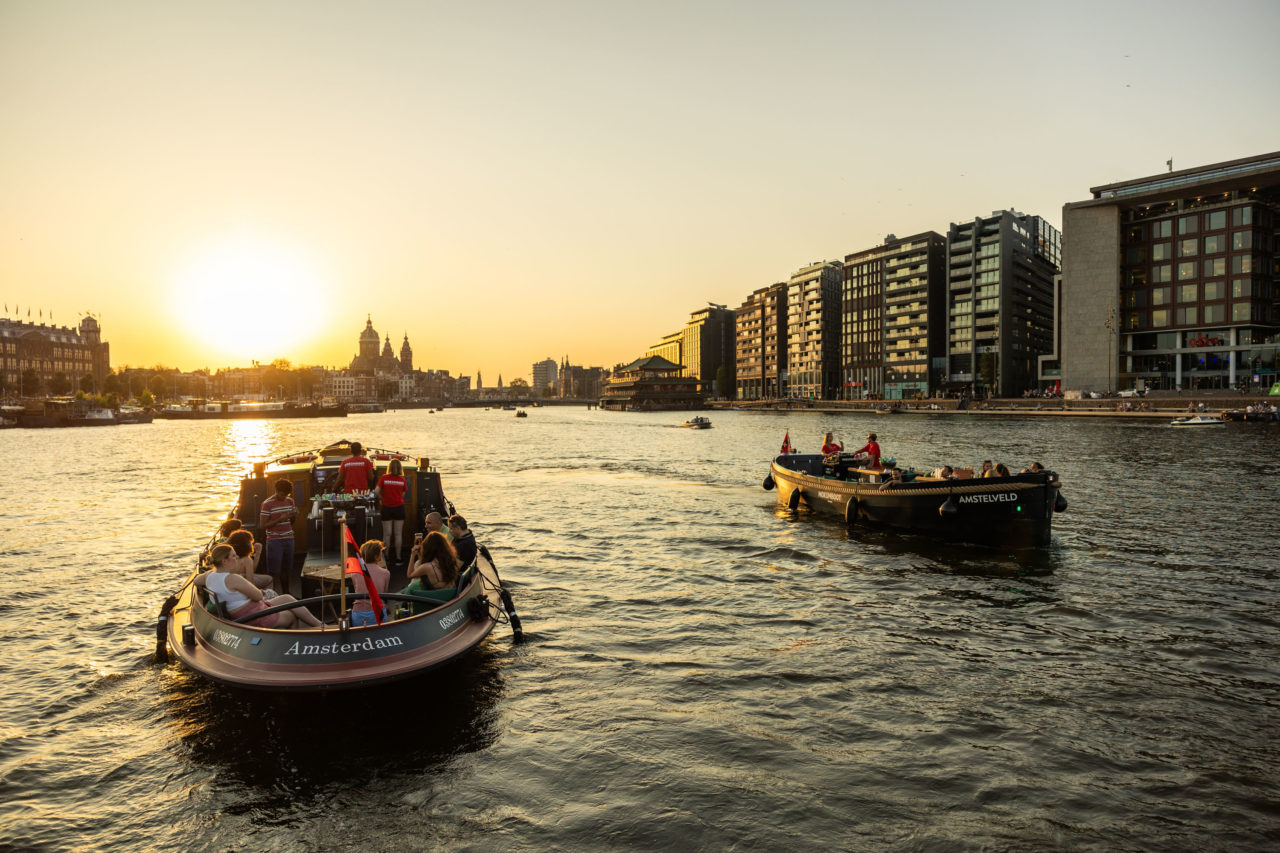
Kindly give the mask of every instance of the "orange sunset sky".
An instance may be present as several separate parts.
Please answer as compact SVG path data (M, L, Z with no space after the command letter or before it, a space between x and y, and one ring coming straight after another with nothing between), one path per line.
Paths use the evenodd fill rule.
M1093 185L1183 168L1280 149L1280 110L1275 109L1280 5L1274 2L1167 3L719 2L200 2L5 2L0 9L0 304L74 325L86 310L100 314L114 365L231 366L283 357L300 364L346 365L368 314L396 348L407 331L419 365L509 381L546 356L601 367L632 359L710 300L736 307L752 290L784 279L799 266L871 247L890 232L903 236L1010 207L1060 223L1062 203L1086 198Z

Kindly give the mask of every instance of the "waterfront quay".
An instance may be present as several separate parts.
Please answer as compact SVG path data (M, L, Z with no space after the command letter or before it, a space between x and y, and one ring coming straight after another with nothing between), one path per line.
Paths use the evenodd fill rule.
M746 411L811 411L817 414L857 413L998 416L1099 417L1166 420L1193 411L1214 414L1236 411L1261 401L1280 403L1280 398L1267 397L1265 391L1252 394L1184 391L1149 393L1144 397L1112 397L1081 399L1043 398L1000 398L980 401L966 400L963 409L958 398L947 398L916 400L766 400L744 401L712 401L707 404L716 408Z

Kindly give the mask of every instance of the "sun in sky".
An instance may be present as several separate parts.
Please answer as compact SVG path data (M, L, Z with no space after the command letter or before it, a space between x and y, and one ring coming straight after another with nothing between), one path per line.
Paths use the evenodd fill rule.
M322 333L332 307L320 276L300 253L256 238L237 237L197 250L185 267L177 272L172 290L173 314L193 336L192 349L224 355L239 364L254 360L267 361L286 354Z

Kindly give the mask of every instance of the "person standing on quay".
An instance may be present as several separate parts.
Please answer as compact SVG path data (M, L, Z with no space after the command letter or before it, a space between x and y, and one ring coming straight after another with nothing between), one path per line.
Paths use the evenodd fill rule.
M295 546L293 523L297 510L292 498L293 486L289 479L282 478L276 481L274 496L262 502L260 508L259 527L266 535L265 558L266 573L270 576L272 588L281 593L287 589L294 560Z

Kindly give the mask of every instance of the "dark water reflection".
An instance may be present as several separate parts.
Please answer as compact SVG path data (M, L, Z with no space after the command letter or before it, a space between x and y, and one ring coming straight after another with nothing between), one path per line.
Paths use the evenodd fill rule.
M555 849L1261 849L1280 832L1276 584L1280 429L1244 423L1200 435L1148 423L915 416L718 413L709 432L673 428L681 418L541 408L519 421L500 411L409 412L304 423L167 423L102 430L6 431L6 446L46 488L25 489L0 518L0 620L6 651L0 662L0 848L112 850ZM445 472L447 490L487 542L514 591L530 641L516 647L504 627L462 664L412 683L355 694L271 697L214 687L176 666L152 667L153 616L229 503L235 479L249 461L341 438L432 456ZM1052 548L1014 555L859 528L777 507L759 483L785 429L803 450L830 428L849 441L874 428L898 460L921 466L995 459L1019 468L1036 458L1060 472L1072 508L1056 521Z

